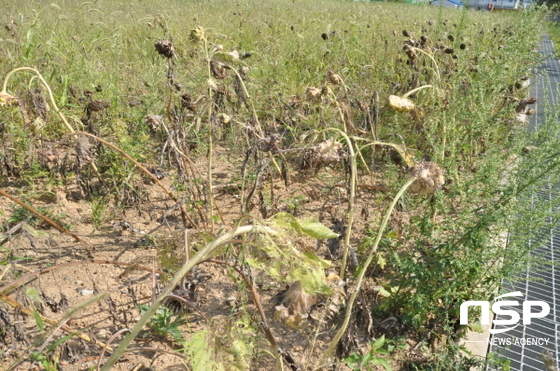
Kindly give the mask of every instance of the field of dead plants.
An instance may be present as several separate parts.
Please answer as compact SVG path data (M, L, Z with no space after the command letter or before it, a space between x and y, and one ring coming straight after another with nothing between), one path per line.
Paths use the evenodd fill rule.
M9 370L467 370L485 363L462 352L458 342L467 330L459 325L459 305L466 300L491 300L498 285L528 264L527 252L542 242L537 232L551 214L551 201L532 198L530 192L558 174L558 127L545 121L531 133L523 122L535 101L528 94L531 70L540 60L535 50L547 11L540 9L507 13L447 10L415 5L337 1L202 0L133 2L56 0L50 1L0 1L0 320L0 368Z

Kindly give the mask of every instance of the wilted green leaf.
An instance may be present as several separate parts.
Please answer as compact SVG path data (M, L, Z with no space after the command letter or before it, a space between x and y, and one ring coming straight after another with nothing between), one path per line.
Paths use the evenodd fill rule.
M303 233L317 239L325 239L336 238L340 236L335 233L327 227L321 223L313 220L307 220L299 222Z
M26 230L28 233L34 237L45 237L49 235L46 232L40 231L39 231L30 225L26 223L22 223L22 228Z

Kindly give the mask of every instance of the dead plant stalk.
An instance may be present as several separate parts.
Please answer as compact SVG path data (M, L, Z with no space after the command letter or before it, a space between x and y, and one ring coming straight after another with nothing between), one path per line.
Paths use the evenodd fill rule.
M361 269L356 281L356 284L348 302L343 323L332 340L327 349L323 355L321 364L326 364L327 360L332 354L346 330L350 321L354 304L362 285L366 273L368 268L372 262L390 217L395 206L404 193L412 184L417 179L416 177L412 177L405 183L393 199L381 223L373 245L367 258Z
M201 249L197 254L184 264L170 281L167 286L159 296L153 305L149 307L145 313L131 330L129 334L122 340L118 347L107 360L101 371L109 371L126 351L128 346L138 334L144 326L156 312L168 295L170 295L176 286L189 271L198 264L209 258L214 251L224 243L233 239L238 236L254 231L275 234L273 230L267 227L261 226L241 226L221 235Z

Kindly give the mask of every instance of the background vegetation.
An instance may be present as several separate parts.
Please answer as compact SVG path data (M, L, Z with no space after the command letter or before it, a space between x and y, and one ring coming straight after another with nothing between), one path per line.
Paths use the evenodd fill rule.
M531 133L517 115L529 112L525 79L541 57L535 52L546 12L537 8L515 13L456 11L417 5L411 18L411 5L330 1L234 1L80 2L68 0L48 3L32 1L2 3L0 42L0 67L5 79L11 70L25 66L37 69L52 90L60 115L35 71L19 71L10 76L5 93L18 98L19 105L4 105L0 113L0 184L33 206L35 193L75 184L76 198L88 203L92 211L91 228L100 228L112 218L120 219L128 208L151 203L147 178L132 158L158 179L166 174L175 204L173 227L207 232L204 253L242 267L250 266L280 284L302 283L304 295L321 295L336 308L320 321L326 335L312 338L323 357L292 359L292 349L276 350L271 331L246 313L230 319L229 338L220 342L209 340L218 327L209 326L195 334L181 333L170 311L159 309L163 296L141 312L154 330L172 333L180 354L193 369L259 368L267 362L254 356L254 334L264 334L280 363L309 368L339 362L353 368L398 365L404 369L468 369L476 362L458 354L458 308L464 300L491 300L499 284L526 267L528 252L542 242L538 233L550 219L556 199L534 199L533 192L557 180L559 131L551 119ZM318 199L341 188L336 214L316 210L306 198L275 196L273 184L286 183L283 193L318 179L323 183ZM442 170L445 183L432 185L436 193L395 195L410 176L425 177L415 169L431 164ZM261 227L242 243L221 251L211 242L233 227L250 223ZM230 199L224 203L216 201L215 172L228 172ZM296 234L327 240L313 253L289 243ZM340 298L324 276L331 265L346 288ZM312 306L302 304L285 322L297 328ZM1 221L5 232L29 215L16 210ZM354 312L352 295L366 278L376 287L361 290ZM52 365L52 355L40 346L35 361ZM389 104L390 95L408 98L408 108ZM375 189L372 200L354 196L357 189ZM91 134L117 146L130 157L94 140ZM16 258L5 247L2 261L5 268ZM342 235L337 238L313 220L319 220ZM186 272L186 264L171 281L169 291ZM253 279L238 288L248 295ZM410 355L419 349L423 355L420 360ZM89 134L69 135L69 128ZM227 203L236 211L221 213ZM64 215L49 215L64 224ZM116 351L105 367L118 358ZM414 348L405 339L416 339ZM120 342L125 348L131 337Z

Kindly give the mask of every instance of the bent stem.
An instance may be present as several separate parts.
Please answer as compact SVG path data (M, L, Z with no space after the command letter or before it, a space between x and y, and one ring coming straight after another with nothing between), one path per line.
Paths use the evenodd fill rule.
M108 359L101 371L109 371L126 351L128 346L138 334L143 327L156 312L167 296L171 294L173 290L186 274L198 264L209 258L212 253L223 244L240 235L248 233L252 231L263 232L275 234L273 230L267 227L259 226L240 226L218 237L203 248L193 257L189 261L184 264L170 281L168 285L159 296L154 303L145 313L131 330L129 334L122 340L118 347Z
M57 114L63 122L64 124L70 132L74 132L74 130L60 110L56 103L51 89L49 85L43 77L38 70L30 67L21 67L15 69L11 71L6 75L4 79L1 93L7 93L7 85L10 78L15 72L22 71L30 71L35 73L37 77L41 82L44 86L48 93L49 98Z
M401 97L404 99L413 94L417 92L426 88L432 88L432 85L425 85L418 87L408 92Z
M332 340L328 348L325 352L322 358L322 364L325 364L326 360L331 356L337 345L347 329L352 313L354 303L361 288L363 280L367 270L371 263L374 257L380 241L389 219L396 204L401 197L408 188L416 179L416 176L408 180L402 187L393 199L381 223L375 241L367 258L358 275L355 288L348 302L344 320L342 325Z
M8 73L5 77L3 83L2 90L0 94L7 94L7 85L9 80L12 74L19 71L30 71L35 73L37 78L39 79L47 91L51 103L54 108L56 113L63 122L66 127L70 133L74 133L75 131L57 105L53 95L52 90L49 85L43 77L38 70L30 67L21 67L13 70ZM97 175L100 176L99 170L96 165L92 161L91 165Z

